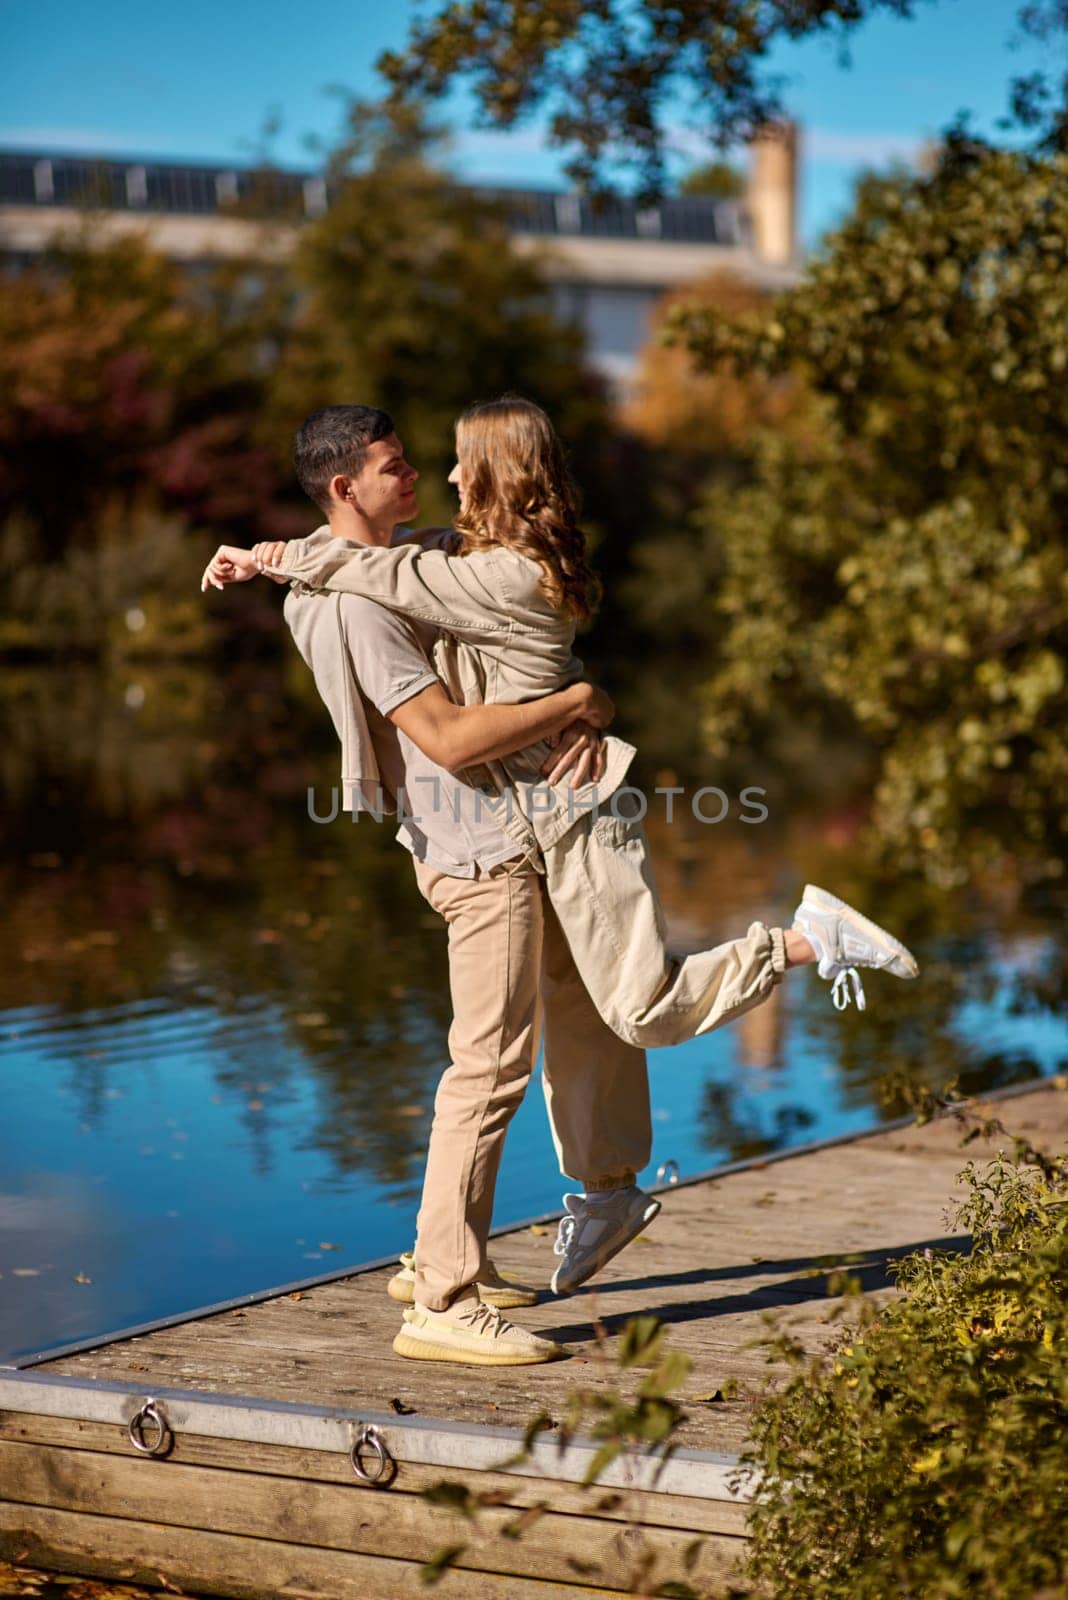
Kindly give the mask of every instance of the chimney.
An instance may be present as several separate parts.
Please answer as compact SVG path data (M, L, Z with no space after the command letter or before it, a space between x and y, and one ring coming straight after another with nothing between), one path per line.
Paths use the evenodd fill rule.
M794 261L797 251L797 207L798 127L792 120L767 125L755 136L750 147L750 169L747 196L747 205L755 252L759 260L769 265L784 266Z

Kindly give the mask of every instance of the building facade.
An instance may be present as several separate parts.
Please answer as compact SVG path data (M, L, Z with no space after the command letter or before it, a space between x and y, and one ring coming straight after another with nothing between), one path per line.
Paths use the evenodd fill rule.
M798 160L796 129L789 125L754 142L747 193L741 201L677 195L645 208L622 196L599 202L578 194L519 188L480 188L476 191L502 205L516 249L539 255L557 312L583 326L590 358L621 396L627 392L654 308L665 293L724 269L770 291L791 282L797 274L796 203ZM158 250L189 265L234 257L253 259L286 254L302 221L322 214L330 204L329 186L320 174L86 157L56 152L0 151L0 253L8 270L18 270L92 207L111 232L144 231ZM247 213L252 203L277 219L267 226Z

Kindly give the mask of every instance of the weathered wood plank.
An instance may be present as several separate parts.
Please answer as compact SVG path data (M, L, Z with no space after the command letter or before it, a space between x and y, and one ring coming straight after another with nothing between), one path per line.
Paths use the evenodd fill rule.
M546 1498L558 1514L594 1515L612 1521L638 1520L644 1525L744 1537L748 1507L740 1503L628 1490L623 1505L605 1504L606 1492L596 1487L585 1490L575 1484L552 1478L527 1479L514 1474L483 1471L468 1477L476 1489L506 1496L503 1504L520 1510ZM179 1432L167 1461L357 1487L347 1457L335 1452L210 1437ZM133 1458L126 1430L118 1426L25 1412L0 1412L0 1440ZM364 1493L418 1493L450 1475L446 1469L402 1462L393 1487L387 1491L359 1490Z
M295 1480L148 1458L134 1459L55 1447L0 1441L0 1500L82 1513L105 1511L121 1520L167 1524L178 1530L198 1528L327 1549L426 1562L443 1546L462 1541L466 1547L457 1564L464 1567L569 1582L578 1570L607 1587L626 1587L639 1554L654 1553L666 1572L681 1572L682 1555L694 1534L668 1529L643 1530L590 1516L547 1511L519 1541L502 1533L516 1519L513 1510L486 1506L474 1524L401 1490L369 1492L357 1486ZM736 1568L741 1539L709 1535L693 1570L696 1582L725 1581Z
M0 1504L0 1556L41 1569L128 1580L155 1587L163 1575L172 1585L241 1600L411 1600L423 1592L417 1563L193 1529L184 1530L179 1540L170 1527L34 1506ZM445 1600L611 1600L612 1595L624 1600L624 1591L592 1586L576 1576L568 1585L524 1577L452 1569L431 1592Z

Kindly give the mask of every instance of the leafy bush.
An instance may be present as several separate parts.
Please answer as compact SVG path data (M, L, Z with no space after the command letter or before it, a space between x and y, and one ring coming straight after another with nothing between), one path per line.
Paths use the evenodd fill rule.
M955 1220L973 1239L971 1254L924 1250L898 1264L900 1298L878 1313L866 1302L832 1355L810 1359L784 1339L776 1345L794 1367L787 1386L764 1397L755 1418L745 1464L761 1472L762 1486L751 1519L750 1574L774 1596L818 1600L958 1600L1010 1600L1063 1595L1068 1572L1064 1534L1068 1519L1065 1431L1068 1420L1068 1165L1019 1148L981 1168L969 1163L962 1176L968 1192Z

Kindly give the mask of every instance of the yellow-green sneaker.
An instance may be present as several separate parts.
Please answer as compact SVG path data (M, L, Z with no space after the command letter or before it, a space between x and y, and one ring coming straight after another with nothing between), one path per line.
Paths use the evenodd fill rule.
M472 1365L501 1366L535 1364L550 1361L566 1354L564 1347L509 1323L497 1310L483 1302L472 1288L465 1292L441 1312L415 1304L404 1310L402 1327L393 1340L393 1352L409 1359Z
M511 1274L502 1274L491 1261L487 1261L487 1271L477 1287L482 1300L493 1307L506 1310L536 1304L539 1298L539 1290L514 1279ZM414 1253L404 1251L399 1258L401 1269L388 1281L387 1292L394 1300L409 1305L414 1303L415 1276Z

